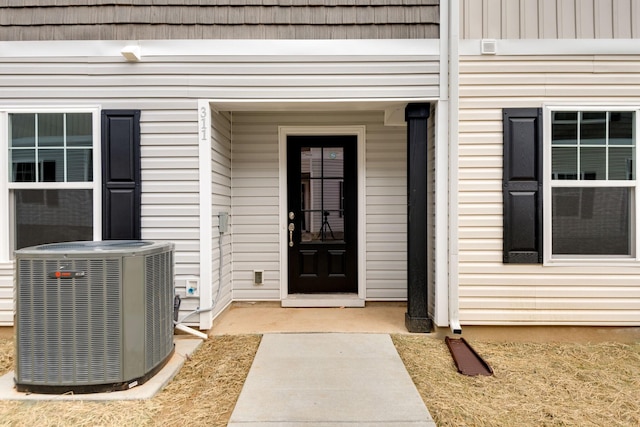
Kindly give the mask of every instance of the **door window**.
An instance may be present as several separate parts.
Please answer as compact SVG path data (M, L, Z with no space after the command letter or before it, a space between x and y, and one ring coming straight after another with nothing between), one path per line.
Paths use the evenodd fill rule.
M302 242L313 242L344 241L344 225L343 196L342 192L344 181L344 149L340 147L302 147L300 153L301 159L301 212L303 217Z

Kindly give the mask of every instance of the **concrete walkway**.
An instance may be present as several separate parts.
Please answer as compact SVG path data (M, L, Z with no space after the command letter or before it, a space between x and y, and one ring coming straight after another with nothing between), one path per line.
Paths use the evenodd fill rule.
M380 334L319 333L315 334L265 334L263 338L244 386L228 425L232 427L281 426L388 426L436 427L388 335Z

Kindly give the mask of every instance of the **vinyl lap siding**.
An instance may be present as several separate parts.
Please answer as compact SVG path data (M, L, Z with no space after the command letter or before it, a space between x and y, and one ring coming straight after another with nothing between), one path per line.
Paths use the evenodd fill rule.
M0 263L0 326L12 326L14 319L14 306L13 302L14 298L14 280L13 276L14 270L14 263Z
M232 300L232 247L231 194L231 121L229 113L212 112L211 121L212 125L212 213L214 217L212 237L212 273L214 310L212 315L217 316ZM220 212L225 212L229 213L227 233L220 233L218 217Z
M34 56L20 58L0 56L0 107L17 106L41 107L98 106L104 109L141 109L142 199L142 238L152 240L168 240L176 243L176 290L183 294L184 276L200 276L199 253L200 246L197 100L209 98L318 99L417 98L438 97L438 57L427 55L374 54L362 55L288 55L279 50L278 55L242 56L149 56L133 65L113 56L52 57ZM233 203L230 210L234 236L225 236L223 282L231 280L234 285L233 297L240 299L279 299L278 210L278 165L277 128L269 128L266 134L259 122L240 127L233 126ZM381 113L372 118L367 113L346 112L325 118L315 114L303 115L302 122L332 124L371 124L371 147L379 147L368 153L370 202L371 239L368 245L368 298L404 298L406 261L395 252L405 250L405 209L396 206L406 194L404 148L390 148L385 140L377 141L379 135L390 134L404 142L404 130L383 127ZM215 178L221 180L213 183L213 214L229 206L225 187L229 178L224 166L211 165ZM253 286L253 269L265 270L265 285L259 288ZM212 156L224 164L224 152L213 151ZM195 300L184 302L183 311L188 310ZM234 268L232 274L230 256L232 243ZM1 281L0 285L12 287L12 281ZM281 123L300 123L298 118ZM282 113L283 118L298 116ZM384 202L387 195L391 205ZM226 128L216 125L218 131Z
M640 57L594 56L516 57L486 57L463 57L460 64L461 78L460 98L459 221L460 316L462 324L558 324L637 325L640 314L640 270L632 267L573 267L502 264L502 107L540 107L545 103L640 103L640 74L631 71L640 68Z
M197 125L194 110L178 111L169 106L169 111L143 110L141 117L142 215L142 238L150 240L168 240L176 243L175 266L176 277L199 274L199 211L198 150L196 137ZM135 108L135 101L128 101L130 108Z
M232 166L233 266L233 300L252 300L257 299L280 300L279 268L279 187L278 126L277 115L242 113L234 113L232 117L232 132L233 136L232 151ZM254 285L253 270L264 270L263 285Z
M172 65L158 62L148 66L141 64L133 74L127 64L107 58L92 58L89 62L84 58L39 58L19 59L0 57L0 106L58 107L71 106L99 106L104 109L141 109L142 239L175 242L176 278L199 274L199 198L196 100L188 98L188 80L164 70L164 66L171 70ZM2 269L0 276L6 271L10 275L8 280L0 279L0 319L9 316L4 309L7 304L5 289L13 289L12 271ZM177 279L178 293L183 282Z
M428 204L427 219L427 237L428 241L427 250L427 262L430 267L427 271L428 293L428 313L435 313L436 295L435 285L436 271L436 243L435 238L436 230L435 225L436 201L436 184L435 180L436 172L436 139L435 135L436 115L436 105L432 104L430 110L430 115L428 119L427 162L427 199Z
M366 123L366 221L367 225L366 242L366 300L406 300L407 272L407 192L406 127L383 126L381 114Z
M384 127L382 113L354 112L314 113L237 113L233 113L233 140L232 205L234 224L233 240L234 258L234 300L280 300L279 216L278 126L319 126L366 125L366 190L367 194L366 275L367 299L406 299L406 129L402 127ZM257 286L253 283L253 269L264 270L264 284Z
M492 38L497 39L619 39L640 38L640 3L636 0L528 0L524 1L506 0L462 0L460 18L461 38L466 39Z

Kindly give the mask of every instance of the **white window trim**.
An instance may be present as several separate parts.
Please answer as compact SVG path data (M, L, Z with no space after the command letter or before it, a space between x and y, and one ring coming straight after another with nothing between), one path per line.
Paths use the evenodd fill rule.
M0 262L13 262L12 248L11 209L10 191L14 189L27 189L32 188L43 189L93 189L93 240L102 240L102 185L101 130L100 106L91 106L59 106L53 107L49 106L43 107L34 106L26 107L0 107L0 161L5 172L0 177ZM93 130L93 182L72 182L64 183L58 182L36 183L13 183L9 181L8 166L8 118L10 113L91 113Z
M636 104L571 104L553 105L543 105L543 250L544 254L543 265L548 266L601 266L605 267L616 266L640 266L640 236L637 225L640 218L640 205L638 173L639 169L637 165L638 155L638 142L640 138L640 105ZM552 255L552 203L551 190L555 187L585 187L584 182L572 181L554 182L551 178L552 174L551 143L552 112L558 111L631 111L636 113L635 133L636 137L636 162L634 162L634 181L621 181L617 180L607 181L589 181L589 187L626 187L634 189L634 220L631 225L633 256L575 255Z

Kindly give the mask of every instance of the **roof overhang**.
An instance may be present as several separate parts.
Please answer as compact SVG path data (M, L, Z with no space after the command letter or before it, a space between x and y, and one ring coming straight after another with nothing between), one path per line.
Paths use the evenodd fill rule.
M437 99L425 98L414 98L410 99L317 99L311 100L289 99L213 99L209 100L210 108L215 111L242 112L313 112L336 111L384 111L385 125L396 126L405 124L404 111L407 104L412 103L429 103L437 101Z

